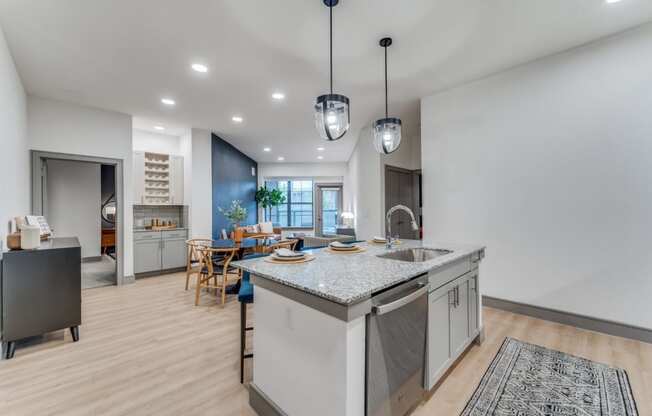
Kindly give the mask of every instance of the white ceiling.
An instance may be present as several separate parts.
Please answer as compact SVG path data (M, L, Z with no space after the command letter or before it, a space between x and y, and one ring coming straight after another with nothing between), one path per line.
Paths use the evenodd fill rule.
M647 22L652 18L652 0L625 0L611 5L602 0L343 0L334 10L335 91L351 97L352 130L338 142L322 143L314 129L312 111L314 97L328 91L328 11L320 0L281 0L276 2L256 0L0 0L0 20L28 93L127 113L156 124L211 129L260 162L275 161L277 156L284 155L286 162L316 162L316 146L325 145L324 162L347 161L361 129L383 114L383 53L377 42L382 36L391 35L395 43L390 49L390 113L403 117L406 135L419 134L419 97ZM211 69L206 75L193 72L189 67L194 61L206 64ZM285 102L274 102L269 95L277 89L287 94ZM177 101L175 108L166 108L159 100L166 95ZM230 119L235 114L244 116L244 123L236 125ZM272 147L272 152L262 152L264 146Z

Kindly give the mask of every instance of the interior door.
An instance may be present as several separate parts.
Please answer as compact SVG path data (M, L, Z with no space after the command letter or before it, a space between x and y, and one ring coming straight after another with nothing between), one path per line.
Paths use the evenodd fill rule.
M317 184L316 201L317 209L315 210L316 214L315 228L317 235L325 235L336 234L337 226L340 223L339 218L342 212L342 203L343 193L341 184Z
M416 205L418 201L418 183L415 179L415 173L409 170L390 166L386 166L385 173L385 207L386 211L392 207L399 204L408 206L414 213L418 221L418 213ZM410 217L405 211L399 211L394 213L391 219L391 230L392 236L397 236L404 239L413 239L418 238L416 232L412 230Z

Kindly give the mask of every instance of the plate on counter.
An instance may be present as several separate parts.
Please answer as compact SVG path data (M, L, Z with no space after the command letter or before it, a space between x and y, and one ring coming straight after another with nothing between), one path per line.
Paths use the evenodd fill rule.
M314 260L315 256L311 254L303 253L304 255L300 257L282 257L274 255L269 255L271 256L264 257L264 261L269 263L280 264L296 264L305 263Z

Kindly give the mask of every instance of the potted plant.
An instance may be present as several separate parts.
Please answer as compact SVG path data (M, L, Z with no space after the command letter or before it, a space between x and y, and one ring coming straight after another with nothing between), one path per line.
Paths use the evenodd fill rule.
M268 220L271 221L271 212L272 208L277 206L285 202L286 198L282 191L278 189L269 189L265 186L261 186L257 191L255 197L257 203L264 209L268 209Z
M233 200L230 207L226 209L221 208L223 207L218 207L219 212L220 212L224 215L226 219L230 221L233 226L234 232L234 240L238 242L242 241L243 232L240 228L240 223L247 218L247 209L241 206L241 201L237 200Z

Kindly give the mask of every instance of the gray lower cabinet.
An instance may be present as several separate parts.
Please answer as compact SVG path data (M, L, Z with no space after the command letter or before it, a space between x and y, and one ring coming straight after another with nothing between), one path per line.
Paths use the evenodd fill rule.
M431 276L430 281L448 282L436 288L429 293L428 344L426 361L427 366L425 385L430 390L478 334L478 299L477 282L478 276L477 269L471 269L471 263L465 263L469 266L463 267L458 264Z
M453 288L451 296L452 298L450 313L450 328L451 350L451 356L455 357L462 353L466 346L469 335L469 313L468 290L468 280L465 280Z
M187 230L172 230L168 231L136 232L134 236L134 272L137 274L155 272L181 268L186 266L186 258L187 252L185 244L187 237Z
M427 353L428 363L428 380L436 380L445 371L450 355L450 312L451 292L447 290L437 292L432 292L429 294L428 327L428 349Z
M469 331L471 335L478 331L479 311L479 306L478 301L473 300L479 300L478 283L478 278L477 274L468 281L469 287Z
M186 266L186 250L185 239L162 239L162 270L180 268Z
M161 270L161 239L156 240L134 241L134 273L143 273Z

